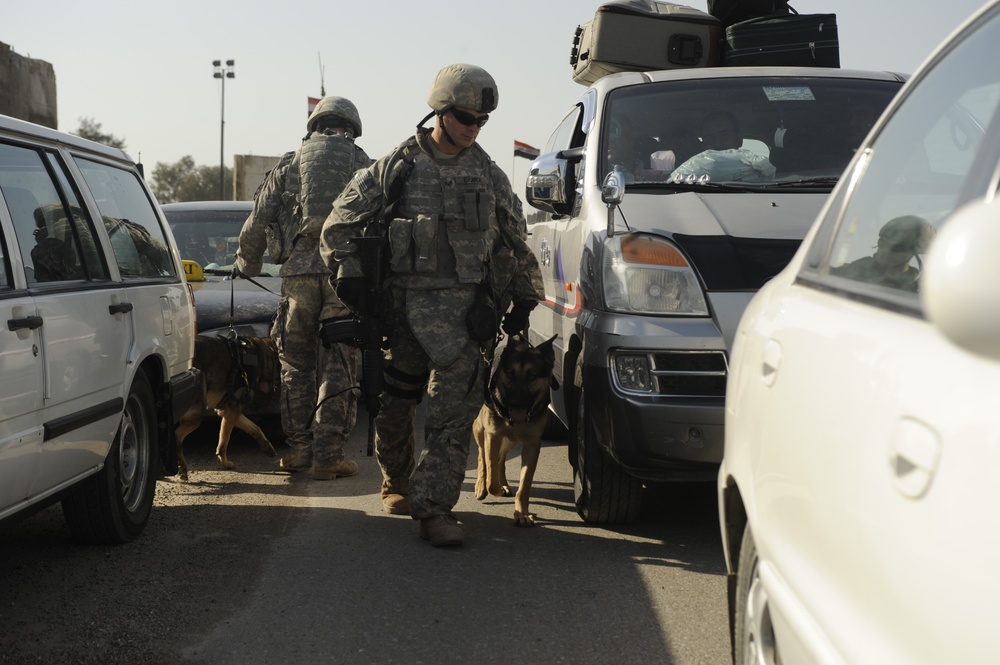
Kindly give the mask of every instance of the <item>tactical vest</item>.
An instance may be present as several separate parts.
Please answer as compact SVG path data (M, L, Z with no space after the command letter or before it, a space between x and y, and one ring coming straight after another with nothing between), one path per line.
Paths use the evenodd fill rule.
M305 236L319 237L322 226L332 208L333 203L357 168L357 149L353 140L341 135L335 134L328 135L321 132L313 132L304 140L299 152L299 173L301 180L301 189L299 195L303 221L300 233Z
M499 227L496 213L497 198L490 172L491 161L477 144L451 160L439 161L422 151L417 151L406 185L389 227L390 265L400 285L417 288L440 288L458 283L475 284L483 279L491 251L499 236Z

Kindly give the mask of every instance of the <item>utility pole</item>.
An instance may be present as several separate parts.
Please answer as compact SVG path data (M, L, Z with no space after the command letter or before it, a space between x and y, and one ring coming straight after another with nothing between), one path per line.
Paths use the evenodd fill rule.
M220 134L220 160L219 183L219 200L224 200L224 181L225 177L224 158L224 128L225 84L226 78L235 78L234 68L234 60L230 59L225 61L225 66L222 66L221 60L213 60L214 72L214 78L221 79L221 111Z

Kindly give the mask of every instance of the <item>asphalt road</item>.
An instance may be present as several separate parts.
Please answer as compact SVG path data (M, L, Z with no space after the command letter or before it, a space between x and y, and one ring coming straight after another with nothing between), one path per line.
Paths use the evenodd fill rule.
M421 540L414 520L382 513L379 495L380 474L374 459L365 456L365 419L356 427L348 453L362 465L358 476L324 483L281 471L241 434L229 449L237 469L223 472L214 466L214 443L203 436L184 446L192 471L188 484L170 478L158 483L156 511L140 540L122 547L84 547L72 543L57 506L0 530L0 663L237 663L241 664L302 663L637 663L720 664L729 662L724 572L713 487L707 484L646 488L641 519L627 527L599 528L584 524L573 510L572 479L563 444L546 443L535 479L531 507L539 524L531 529L513 527L513 498L473 498L476 446L471 446L466 485L456 511L465 529L466 545L457 549L438 549ZM519 460L508 460L508 477L516 479Z

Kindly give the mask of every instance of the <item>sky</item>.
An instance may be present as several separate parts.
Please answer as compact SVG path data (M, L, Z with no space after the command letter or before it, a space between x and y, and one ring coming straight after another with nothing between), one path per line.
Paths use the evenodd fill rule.
M172 164L189 155L199 165L233 165L233 154L276 156L298 147L305 132L308 96L339 95L353 100L362 116L363 132L357 143L373 158L380 157L413 133L416 124L428 113L427 94L438 71L448 64L467 61L491 72L499 87L499 105L478 141L513 181L514 191L522 191L529 161L512 155L514 140L539 148L586 88L573 82L569 56L575 27L592 19L601 2L594 0L378 0L286 0L280 3L251 0L173 0L169 3L131 0L47 0L43 2L10 2L3 10L0 39L18 54L51 62L56 74L59 130L75 132L84 117L101 124L101 131L124 140L127 152L151 173L158 163ZM983 0L950 0L942 4L919 0L790 0L799 14L836 13L842 67L913 73L940 42L983 5ZM234 79L214 79L213 60L231 60ZM707 12L707 0L680 3Z

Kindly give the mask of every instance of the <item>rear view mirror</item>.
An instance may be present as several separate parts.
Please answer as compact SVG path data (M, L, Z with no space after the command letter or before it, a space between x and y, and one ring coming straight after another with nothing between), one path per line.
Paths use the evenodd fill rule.
M947 219L931 246L926 258L921 279L921 299L928 318L940 332L957 345L975 354L1000 361L1000 260L996 254L1000 244L1000 204L979 200L960 209Z

